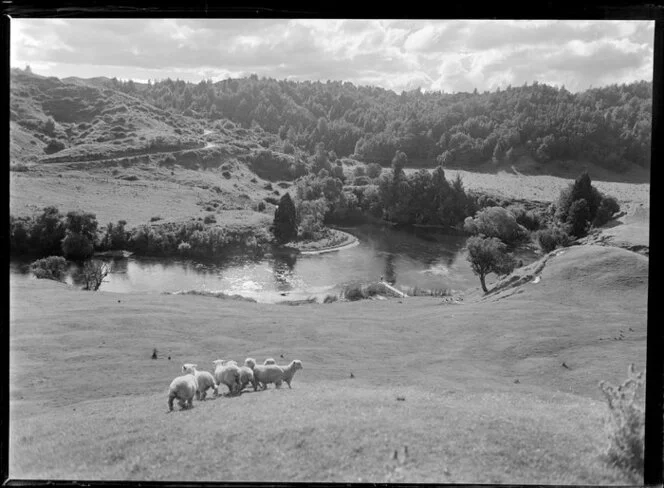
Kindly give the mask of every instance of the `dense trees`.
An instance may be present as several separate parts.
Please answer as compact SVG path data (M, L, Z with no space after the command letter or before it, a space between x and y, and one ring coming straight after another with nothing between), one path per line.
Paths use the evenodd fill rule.
M646 82L606 86L574 94L564 89L537 83L492 92L447 94L438 92L423 93L418 90L398 94L378 87L356 86L350 83L281 81L253 76L245 79L229 79L217 82L204 81L197 84L168 79L149 84L109 81L110 87L132 93L163 109L216 119L224 116L247 128L253 123L279 136L289 147L298 146L314 154L318 143L341 158L352 154L366 162L376 162L387 167L396 151L403 151L411 162L433 162L438 158L447 165L456 164L471 166L487 161L512 161L520 155L529 155L543 164L553 160L588 160L613 170L623 170L630 162L644 167L649 166L652 83Z

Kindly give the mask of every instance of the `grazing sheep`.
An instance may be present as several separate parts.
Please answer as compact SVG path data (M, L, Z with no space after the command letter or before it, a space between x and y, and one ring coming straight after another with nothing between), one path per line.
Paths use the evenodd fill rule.
M267 358L264 362L263 364L265 365L276 364L276 361L272 358Z
M234 361L226 361L219 359L212 362L215 366L214 378L218 386L224 384L228 387L231 394L239 391L240 381L240 369Z
M244 366L239 367L240 373L240 382L239 391L243 390L250 382L253 386L254 378L253 369L248 366L244 365Z
M169 411L173 411L173 400L177 398L181 409L189 408L193 408L193 399L198 389L198 384L195 376L192 372L176 378L170 383L168 401Z
M287 366L283 366L281 367L283 371L283 375L282 379L288 384L289 388L291 388L291 382L294 375L297 370L303 369L302 362L299 360L294 360Z
M256 365L253 370L254 376L254 389L256 390L258 386L261 386L264 391L267 387L267 384L274 383L277 388L281 386L283 374L283 369L277 365Z
M185 363L182 368L182 372L187 373L194 374L198 385L196 393L196 400L204 400L206 397L208 388L212 388L216 396L218 393L218 386L212 374L206 371L197 371L197 364Z

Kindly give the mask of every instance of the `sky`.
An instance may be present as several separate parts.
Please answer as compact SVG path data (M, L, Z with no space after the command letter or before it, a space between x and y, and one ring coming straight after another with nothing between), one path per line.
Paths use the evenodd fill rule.
M33 72L46 76L89 78L103 76L142 81L170 78L194 82L243 77L253 74L274 79L348 81L356 85L375 85L398 92L413 90L453 92L488 91L537 82L565 88L573 92L610 84L652 79L654 21L401 20L281 19L11 19L10 60L12 68L30 66Z

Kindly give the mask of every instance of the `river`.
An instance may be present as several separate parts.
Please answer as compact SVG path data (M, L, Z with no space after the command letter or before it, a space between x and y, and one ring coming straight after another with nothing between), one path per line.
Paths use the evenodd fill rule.
M359 245L343 250L315 255L270 255L257 260L242 257L206 262L168 258L153 258L133 257L122 259L107 259L113 269L99 290L120 293L146 292L157 293L196 290L219 291L229 294L237 294L267 303L316 297L322 300L327 294L338 294L343 286L351 283L374 281L382 278L398 287L419 287L425 289L444 289L456 292L479 286L479 280L472 272L464 251L466 237L446 235L437 231L421 229L395 229L388 226L362 225L342 229L359 238ZM33 279L27 264L13 261L10 266L10 275L15 279ZM533 252L522 252L518 256L525 264L538 258ZM72 265L66 281L71 284L75 265Z

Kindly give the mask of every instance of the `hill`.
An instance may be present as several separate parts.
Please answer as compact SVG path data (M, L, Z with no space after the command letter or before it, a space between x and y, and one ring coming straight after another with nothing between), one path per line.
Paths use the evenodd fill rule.
M601 422L606 408L597 385L600 380L621 382L630 361L642 370L645 362L648 258L625 250L598 246L575 246L548 256L504 281L510 284L485 297L471 294L457 305L425 297L292 307L191 296L98 293L82 292L54 282L19 280L11 282L10 367L10 474L17 477L98 479L227 480L601 484L624 484L630 481L606 465L598 453L606 441ZM305 368L295 376L293 387L195 403L195 409L167 414L166 391L182 363L193 361L206 370L217 357L241 359L275 357L282 363L298 358ZM159 351L159 360L150 359L154 347Z

